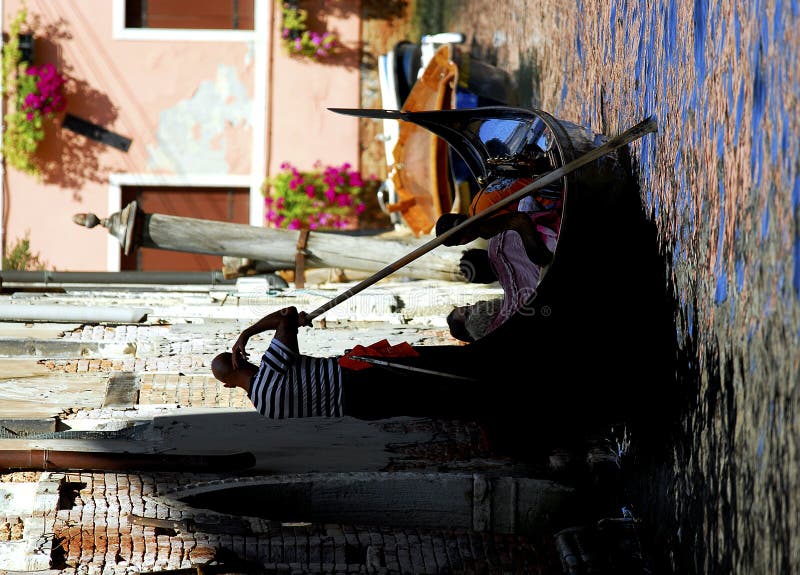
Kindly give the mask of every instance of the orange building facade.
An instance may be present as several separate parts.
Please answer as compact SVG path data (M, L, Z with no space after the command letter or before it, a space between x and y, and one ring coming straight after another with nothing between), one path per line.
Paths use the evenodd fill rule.
M304 170L315 163L360 165L358 121L327 111L328 107L359 107L360 1L338 2L334 11L320 0L301 1L299 5L308 11L308 26L337 34L341 50L319 61L287 54L283 47L281 3L268 0L59 0L1 0L5 50L10 37L10 27L22 8L29 14L23 29L33 35L32 67L52 64L65 78L66 107L44 122L45 135L32 159L39 173L26 173L4 160L0 217L4 255L24 237L46 269L62 271L111 271L142 268L142 261L123 257L118 241L101 228L90 230L72 223L73 214L92 212L103 218L120 210L132 199L138 199L146 211L264 226L263 181L286 161ZM178 253L154 265L170 272L216 265L216 261L181 261ZM16 106L12 91L4 93L5 114Z

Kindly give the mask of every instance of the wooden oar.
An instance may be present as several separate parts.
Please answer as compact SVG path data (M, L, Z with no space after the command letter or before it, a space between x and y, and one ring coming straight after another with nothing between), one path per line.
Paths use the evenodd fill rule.
M607 141L607 142L559 168L545 174L519 190L443 233L388 265L371 276L358 283L307 314L305 325L310 325L312 320L339 304L391 274L445 242L450 237L479 221L501 210L506 206L545 186L549 185L581 167L649 133L657 132L657 121L651 116L646 119Z

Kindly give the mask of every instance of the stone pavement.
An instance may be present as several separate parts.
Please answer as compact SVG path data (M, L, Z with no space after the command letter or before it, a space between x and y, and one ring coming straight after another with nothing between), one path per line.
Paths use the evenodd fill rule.
M463 459L486 456L476 431L467 426L422 424L396 427L351 419L278 422L258 417L241 389L226 389L210 375L209 363L216 353L230 348L240 331L266 314L291 304L309 312L356 283L315 283L312 273L306 289L272 289L264 277L252 276L227 286L148 286L133 288L107 285L66 287L65 293L18 292L1 298L7 304L18 306L21 319L41 306L69 307L68 323L55 316L48 321L19 321L0 324L0 362L4 368L0 384L0 415L9 430L0 440L2 448L90 449L104 439L133 452L168 450L185 453L251 451L257 456L256 469L295 472L310 468L337 470L382 469L399 466L399 458L411 466L427 457L440 463L449 453L460 452ZM454 306L501 295L498 286L434 281L381 281L320 316L313 327L300 329L301 352L321 356L337 355L359 343L367 345L383 339L420 345L459 344L448 333L444 316ZM135 324L90 321L75 323L83 311L92 318L105 308L146 310L145 320ZM272 335L268 332L250 339L251 357L259 357ZM416 451L425 455L408 460L400 445L431 444L436 436L445 440ZM19 418L39 421L36 433L20 425ZM42 421L49 421L50 433L41 433ZM386 450L387 443L396 445L395 453Z
M91 286L59 293L21 293L0 296L7 304L23 306L70 306L69 320L7 322L0 325L0 418L3 426L0 455L38 449L43 463L68 460L69 454L121 454L132 459L128 465L143 465L138 456L158 456L162 464L133 471L110 460L111 470L69 469L8 473L0 476L0 537L0 570L38 570L79 575L187 568L210 561L244 561L270 573L551 572L559 560L551 538L539 535L573 503L573 489L535 474L543 471L493 454L481 429L470 421L440 421L403 417L371 422L348 418L271 421L257 414L241 391L225 389L208 373L211 357L229 347L242 329L265 314L288 305L311 311L348 286L310 283L307 290L271 290L256 276L227 288L146 287L137 289ZM351 345L386 339L422 345L455 344L445 327L444 316L451 307L499 295L499 287L437 282L384 282L358 294L299 335L303 352L321 355L339 353ZM192 471L169 457L225 455L251 452L255 460L253 467ZM288 518L276 516L275 507L302 495L307 483L312 498L330 488L332 499L319 503L321 509L340 509L340 516L313 515L313 507ZM146 319L136 324L74 320L110 307L147 309ZM251 339L253 356L267 344L269 333ZM386 507L381 520L374 506Z

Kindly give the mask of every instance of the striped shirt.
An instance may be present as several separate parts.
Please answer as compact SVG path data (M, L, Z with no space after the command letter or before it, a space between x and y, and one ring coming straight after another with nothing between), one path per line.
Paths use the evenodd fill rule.
M302 355L294 352L281 342L274 338L263 356L258 370L251 380L248 396L258 412L267 417L277 419L301 417L342 417L342 373L336 357L320 358Z

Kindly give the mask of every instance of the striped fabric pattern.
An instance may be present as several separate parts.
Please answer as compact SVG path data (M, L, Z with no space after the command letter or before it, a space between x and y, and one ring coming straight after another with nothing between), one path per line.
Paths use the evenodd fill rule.
M320 358L307 356L295 353L277 339L273 338L271 344L262 357L259 369L251 381L249 397L258 412L266 417L277 419L307 417L342 417L342 374L337 358Z

